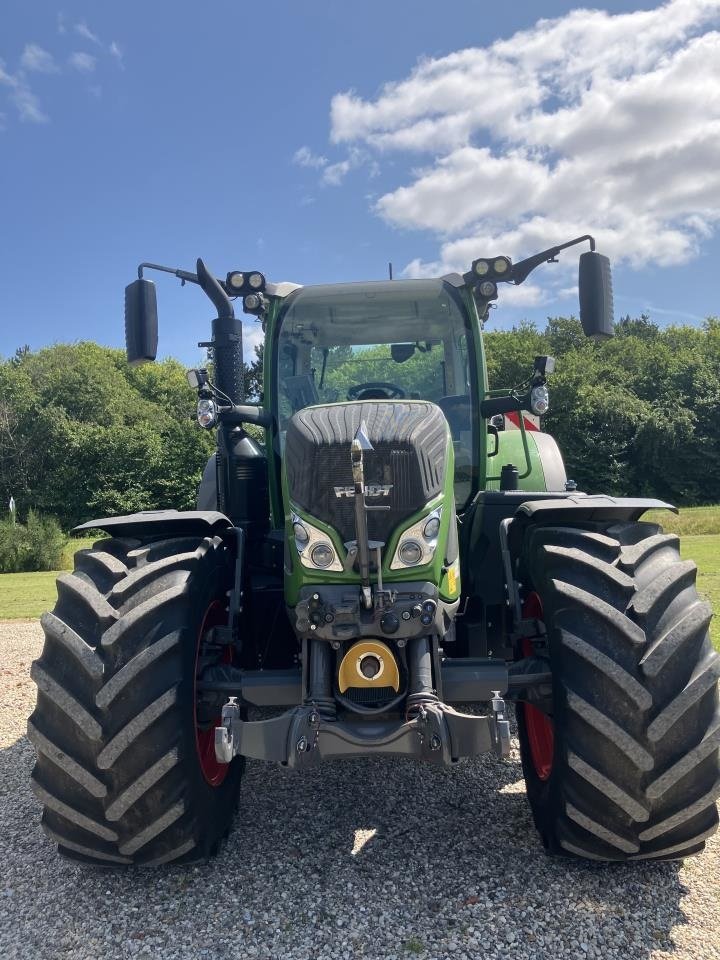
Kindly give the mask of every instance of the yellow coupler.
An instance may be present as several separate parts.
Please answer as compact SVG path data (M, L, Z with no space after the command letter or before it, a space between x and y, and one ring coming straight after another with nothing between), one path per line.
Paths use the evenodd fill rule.
M386 644L378 640L363 640L356 643L347 651L340 665L338 677L339 690L342 694L349 688L392 687L395 692L399 691L400 681L399 670L394 654Z

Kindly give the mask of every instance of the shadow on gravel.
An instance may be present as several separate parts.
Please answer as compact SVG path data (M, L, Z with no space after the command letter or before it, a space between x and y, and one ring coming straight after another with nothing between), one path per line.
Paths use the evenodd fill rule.
M232 833L220 856L209 865L116 873L83 868L59 859L39 827L39 812L28 786L33 753L24 738L0 754L0 852L4 869L0 881L0 957L19 958L152 956L194 958L409 958L538 958L619 957L646 960L657 950L674 951L671 928L686 921L679 903L686 890L677 865L601 866L545 858L525 800L519 761L500 762L487 758L443 771L405 761L347 761L298 775L255 762L248 764L241 804ZM700 883L701 868L691 876Z

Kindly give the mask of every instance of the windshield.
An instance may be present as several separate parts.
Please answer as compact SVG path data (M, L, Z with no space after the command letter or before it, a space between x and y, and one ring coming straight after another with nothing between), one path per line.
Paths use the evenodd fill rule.
M470 331L468 317L457 292L440 280L428 280L322 286L302 289L293 297L281 315L277 359L279 427L282 444L288 418L307 405L374 399L420 399L434 401L442 409L450 425L455 455L455 491L458 508L464 506L470 495L477 466L473 437L472 382L475 373L469 360Z

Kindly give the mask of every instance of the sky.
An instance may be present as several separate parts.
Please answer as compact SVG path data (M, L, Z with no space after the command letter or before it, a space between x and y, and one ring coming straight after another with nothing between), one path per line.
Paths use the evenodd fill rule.
M646 312L659 324L697 323L720 312L720 0L607 1L593 8L555 0L497 5L486 0L365 0L359 5L326 0L207 1L200 6L181 0L68 1L4 0L0 12L0 356L11 356L18 346L92 339L111 346L123 346L123 291L144 260L192 270L199 255L219 277L234 269L261 269L270 280L309 283L386 278L390 260L397 278L467 270L473 258L503 254L519 259L588 232L613 262L616 316ZM577 312L577 247L515 288L504 287L489 328ZM160 353L194 363L201 357L196 341L208 338L212 308L199 289L156 273L160 319ZM258 323L245 318L246 358L261 337Z

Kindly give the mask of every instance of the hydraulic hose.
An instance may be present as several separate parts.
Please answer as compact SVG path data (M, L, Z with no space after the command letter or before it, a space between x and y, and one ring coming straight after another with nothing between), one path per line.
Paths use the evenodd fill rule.
M434 690L432 676L432 658L430 646L430 639L427 635L408 640L407 648L409 679L406 713L409 715L416 712L424 705L439 702Z
M333 653L329 643L318 639L312 639L308 645L309 655L308 702L316 706L323 717L335 719L336 714L336 708L332 690L332 681Z

